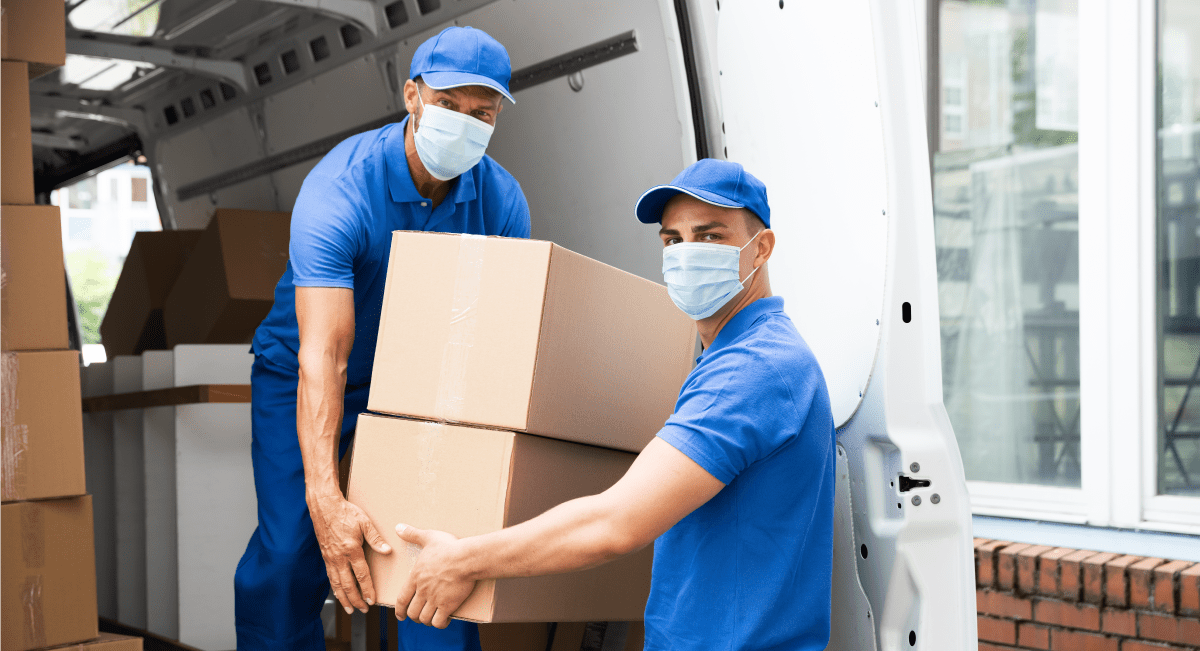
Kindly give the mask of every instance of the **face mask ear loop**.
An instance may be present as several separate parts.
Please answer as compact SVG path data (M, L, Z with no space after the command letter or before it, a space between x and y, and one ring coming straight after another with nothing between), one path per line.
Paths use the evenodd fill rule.
M419 84L417 84L418 94L418 100L422 110L420 118L421 117L423 118L425 108L421 94L421 88ZM419 120L414 118L415 119L411 121L413 126L412 127L414 136L415 136L416 126Z
M750 278L761 268L761 264L760 266L755 268L747 277L739 282L744 286L746 282L750 280ZM754 235L748 243L739 249L739 253L757 238L764 230L760 230L759 232Z

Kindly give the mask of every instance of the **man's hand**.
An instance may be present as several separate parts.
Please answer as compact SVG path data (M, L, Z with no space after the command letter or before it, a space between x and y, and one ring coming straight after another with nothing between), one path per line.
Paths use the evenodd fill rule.
M476 582L466 577L458 566L461 545L456 537L446 532L418 529L399 523L395 529L402 540L420 546L422 550L396 600L396 616L402 621L406 616L423 624L443 629L449 625L451 615L456 611L472 592Z
M364 538L376 552L387 555L391 550L364 512L339 494L308 498L308 504L316 535L334 594L348 614L355 608L364 612L375 603L375 594L362 546Z

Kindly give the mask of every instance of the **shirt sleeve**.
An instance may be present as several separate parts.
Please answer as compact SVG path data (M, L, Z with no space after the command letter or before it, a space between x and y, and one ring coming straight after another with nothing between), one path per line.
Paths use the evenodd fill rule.
M677 402L675 411L657 435L683 453L720 481L727 485L749 466L798 438L819 379L810 369L788 382L764 354L752 351L725 351L708 367L688 378Z
M364 224L367 207L360 197L353 193L339 179L318 174L310 174L304 183L296 201L292 216L289 254L296 286L354 288L354 271L356 258L362 249Z
M504 227L500 235L513 238L522 238L526 239L530 237L530 213L527 200L519 184L514 181L508 204L508 216Z

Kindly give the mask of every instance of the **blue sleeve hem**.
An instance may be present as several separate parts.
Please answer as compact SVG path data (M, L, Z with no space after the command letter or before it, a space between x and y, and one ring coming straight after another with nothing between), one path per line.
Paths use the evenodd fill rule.
M732 482L735 476L703 451L690 442L687 430L671 424L666 424L656 435L671 445L700 466L711 475L726 485Z
M297 287L325 287L354 289L353 281L337 280L311 279L305 280L293 279L293 285Z

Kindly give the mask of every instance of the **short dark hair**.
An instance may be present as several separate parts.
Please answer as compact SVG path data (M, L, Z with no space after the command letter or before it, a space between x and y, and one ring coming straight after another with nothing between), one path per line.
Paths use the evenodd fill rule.
M744 208L743 210L745 226L749 235L753 235L767 228L763 220L750 210Z

